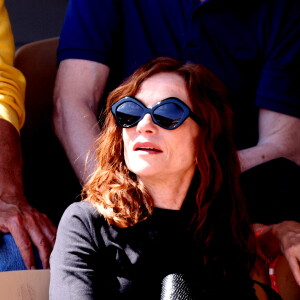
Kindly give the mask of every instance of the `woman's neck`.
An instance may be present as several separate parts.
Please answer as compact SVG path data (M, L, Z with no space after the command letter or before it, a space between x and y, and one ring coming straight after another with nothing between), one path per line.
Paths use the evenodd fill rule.
M149 178L139 178L143 183L152 197L153 201L155 207L178 210L180 209L184 201L194 175L194 171L184 175L186 176L180 177L171 176L168 178L155 178L157 179Z

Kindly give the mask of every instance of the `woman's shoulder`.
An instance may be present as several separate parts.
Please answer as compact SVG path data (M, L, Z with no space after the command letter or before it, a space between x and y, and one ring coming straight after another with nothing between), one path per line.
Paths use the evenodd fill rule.
M95 217L100 216L96 209L90 202L86 201L77 201L79 202L74 202L67 207L64 213L64 215L82 215L82 216L86 215L90 215L91 217Z
M61 219L61 222L87 224L85 225L91 224L100 226L106 223L104 219L99 213L95 207L89 202L85 201L78 201L80 202L75 202L68 206L63 215Z
M60 221L58 228L58 235L60 238L60 240L65 239L70 239L76 241L80 240L80 237L85 236L84 241L88 240L94 245L98 248L102 245L103 247L103 241L106 237L106 232L109 231L111 226L107 223L103 216L101 216L95 207L90 203L86 201L82 201L78 202L75 202L68 206L63 215Z
M72 214L90 214L94 216L99 215L99 214L96 209L90 202L86 201L77 201L79 202L74 202L68 206L66 210L65 209L65 213Z

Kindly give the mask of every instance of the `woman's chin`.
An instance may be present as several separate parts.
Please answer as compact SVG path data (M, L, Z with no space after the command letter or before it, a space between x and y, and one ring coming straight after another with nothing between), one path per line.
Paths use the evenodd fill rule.
M161 175L161 168L160 168L157 166L140 166L131 168L130 167L130 171L134 173L140 178L148 178L153 177L153 178L162 176Z

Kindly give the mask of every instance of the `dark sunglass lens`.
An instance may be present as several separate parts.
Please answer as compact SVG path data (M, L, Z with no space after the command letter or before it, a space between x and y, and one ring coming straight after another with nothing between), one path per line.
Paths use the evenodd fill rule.
M116 111L116 116L119 123L120 124L124 127L129 127L131 126L139 120L143 113L143 111L142 107L141 107L135 103L131 102L125 102L118 106L118 107Z
M168 103L160 105L154 112L153 115L157 122L163 127L172 129L173 128L179 123L182 118L184 113L183 108L182 108L178 105L174 103Z

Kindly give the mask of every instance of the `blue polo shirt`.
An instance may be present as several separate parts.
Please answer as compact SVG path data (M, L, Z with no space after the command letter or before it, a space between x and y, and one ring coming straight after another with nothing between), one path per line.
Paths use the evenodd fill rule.
M239 149L254 146L257 141L257 113L259 107L298 117L300 116L300 0L254 0L250 1L230 0L208 0L202 4L197 0L70 0L58 47L58 61L71 58L91 60L108 65L111 69L109 90L113 88L142 64L158 56L168 56L184 61L190 61L204 65L215 73L225 84L229 91L231 104L234 111L235 137Z

